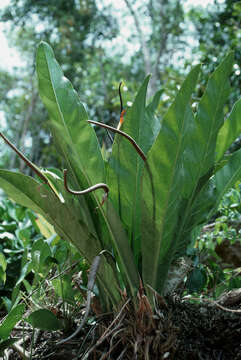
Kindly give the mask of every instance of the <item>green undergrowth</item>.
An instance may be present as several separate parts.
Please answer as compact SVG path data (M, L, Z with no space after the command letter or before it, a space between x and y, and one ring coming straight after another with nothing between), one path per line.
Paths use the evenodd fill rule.
M54 231L53 227L49 224L39 215L30 210L7 199L1 199L0 205L0 307L2 322L0 326L0 354L14 342L11 336L12 331L18 322L26 322L33 327L51 331L61 329L65 332L72 327L74 319L84 301L86 294L88 264L79 254L73 245L61 239Z
M187 251L192 261L192 269L186 279L186 285L185 294L191 293L201 297L205 296L216 300L222 293L241 287L241 204L241 183L237 182L234 188L231 188L224 196L221 201L216 214L208 224L199 229L199 236L196 238Z

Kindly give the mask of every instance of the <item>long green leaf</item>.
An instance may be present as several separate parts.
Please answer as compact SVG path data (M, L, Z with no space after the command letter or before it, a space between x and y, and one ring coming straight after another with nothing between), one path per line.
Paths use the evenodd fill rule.
M191 109L189 104L192 93L195 87L198 76L200 70L200 66L196 66L189 74L178 93L174 102L169 109L163 119L161 129L154 144L148 154L147 159L150 171L145 173L143 181L143 191L145 202L145 211L143 217L142 258L142 272L144 281L158 291L162 290L164 281L172 258L172 249L175 244L175 238L174 233L178 212L180 205L180 195L182 187L182 178L181 174L183 153L186 145L190 130L190 124L193 120ZM152 231L150 231L150 225L147 226L148 221L152 226Z
M230 88L228 77L231 71L233 62L233 53L230 53L218 67L210 77L205 91L200 101L197 113L195 117L195 122L192 123L192 128L190 133L189 140L185 152L185 168L183 173L184 175L185 181L183 189L183 196L190 199L190 203L191 203L195 194L200 179L214 166L216 141L218 133L224 121L223 112L223 107L229 94Z
M216 161L219 161L223 156L226 150L228 150L229 146L234 142L241 133L241 97L235 104L229 116L225 121L222 127L219 132L217 139L216 150Z
M119 266L121 270L121 273L132 295L135 295L138 288L140 282L138 273L134 261L133 255L125 232L121 222L112 205L111 202L108 202L107 207L107 215L111 230L114 236L119 241L115 244L113 244L115 252L118 256L119 260Z
M140 227L141 209L141 176L143 169L143 161L133 147L126 139L116 135L109 163L107 177L107 181L110 188L110 198L114 206L119 212L120 217L127 231L130 243L135 252L136 262L140 251L140 241L141 231ZM151 120L151 108L149 111L149 115L148 119L145 115L145 105L147 88L150 76L148 76L144 81L131 108L127 112L124 123L123 130L135 140L145 153L149 148L154 132L153 128L156 127L147 120Z
M90 124L86 121L88 117L83 105L80 101L79 97L69 80L65 78L62 70L56 60L52 49L47 43L41 42L37 49L37 55L36 64L39 86L39 91L41 98L49 113L51 126L53 130L56 144L66 161L67 166L75 180L75 184L81 189L86 186L89 186L99 182L103 182L105 177L105 171L104 164L96 135Z
M187 144L184 155L183 168L182 172L184 181L183 182L182 194L183 198L182 206L178 224L178 232L176 238L176 244L175 248L176 256L179 256L181 251L187 246L190 238L189 236L193 226L198 222L196 210L193 209L195 199L209 181L210 177L214 174L215 168L215 151L218 132L224 123L223 108L230 91L230 87L228 78L232 69L233 61L233 54L231 51L210 77L204 94L200 101L195 119L191 126ZM192 224L191 220L195 218L195 223ZM202 220L204 215L200 213ZM206 198L208 204L210 199ZM212 191L209 195L212 197Z

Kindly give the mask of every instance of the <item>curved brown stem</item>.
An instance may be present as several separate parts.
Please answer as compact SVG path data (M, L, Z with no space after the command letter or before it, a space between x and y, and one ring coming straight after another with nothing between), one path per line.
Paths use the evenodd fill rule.
M45 184L49 185L48 179L44 176L34 163L33 163L19 150L16 147L1 131L0 134L0 135L7 144L8 146L12 148L19 157L26 163L28 167L40 177Z
M68 337L62 340L57 343L57 346L65 343L71 340L79 334L83 327L84 326L89 314L90 310L91 301L92 297L92 293L97 273L98 268L100 263L100 257L101 253L95 257L92 264L90 269L87 287L87 299L85 313L80 325L73 334L72 334Z
M65 169L63 170L64 180L64 186L67 192L68 192L74 195L82 195L87 194L98 189L102 188L105 192L105 194L103 198L102 203L104 202L107 197L109 192L109 188L106 184L102 183L99 183L88 188L84 190L80 191L75 191L69 188L68 184L67 183L67 169Z
M122 99L121 88L122 82L120 82L119 85L119 90L118 88L119 93L120 105L120 113L122 113L123 109L123 103Z
M142 150L132 137L127 134L124 132L108 125L98 122L91 120L87 120L89 123L97 125L119 134L125 137L134 147L137 152L143 160L144 161L148 160L147 159L143 151Z

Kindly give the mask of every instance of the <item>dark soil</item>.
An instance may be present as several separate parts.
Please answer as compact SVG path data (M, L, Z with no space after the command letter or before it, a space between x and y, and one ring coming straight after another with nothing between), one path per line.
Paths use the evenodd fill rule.
M97 359L127 360L131 359L150 360L172 359L181 360L241 360L241 317L240 304L231 305L234 311L226 311L214 303L192 304L187 300L173 299L166 299L166 303L160 304L154 316L150 314L150 310L144 300L140 301L138 312L134 312L129 302L118 314L115 319L110 315L100 316L84 327L76 338L64 344L56 346L57 342L70 334L64 335L59 332L51 333L44 332L39 334L34 349L33 359L45 360L60 360L85 359L85 355L88 350L90 355L86 359ZM15 351L9 356L9 360L15 360L20 359Z

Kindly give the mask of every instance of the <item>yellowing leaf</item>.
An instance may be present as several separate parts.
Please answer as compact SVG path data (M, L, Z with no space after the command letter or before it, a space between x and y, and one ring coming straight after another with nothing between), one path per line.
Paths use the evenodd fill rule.
M51 237L51 236L56 234L54 227L49 223L47 221L42 215L38 214L38 219L37 217L36 222L42 235L47 239Z

